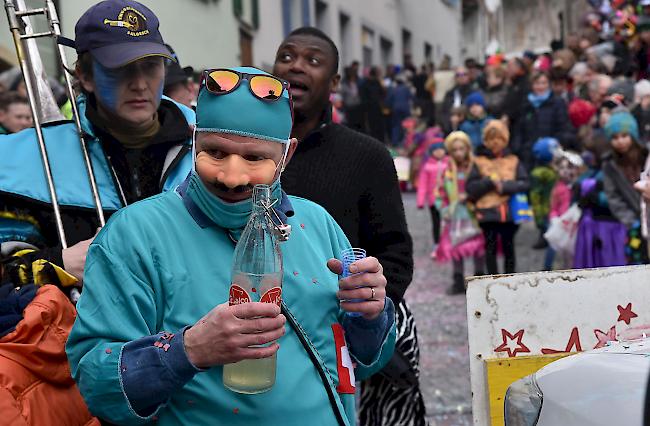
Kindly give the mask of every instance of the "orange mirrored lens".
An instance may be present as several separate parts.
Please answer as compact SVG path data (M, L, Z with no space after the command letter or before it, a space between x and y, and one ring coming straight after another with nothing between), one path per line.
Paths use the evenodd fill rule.
M206 88L211 92L219 94L220 93L226 93L232 90L236 86L239 81L239 75L233 72L225 70L217 70L219 71L214 71L209 74L206 80Z
M282 82L274 78L267 76L255 76L250 79L250 86L253 93L259 98L267 100L277 100L281 96L283 87Z

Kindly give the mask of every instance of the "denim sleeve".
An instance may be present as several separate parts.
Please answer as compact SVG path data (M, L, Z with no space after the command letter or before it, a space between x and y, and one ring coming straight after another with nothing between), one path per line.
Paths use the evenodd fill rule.
M185 327L175 334L164 332L134 340L125 344L122 350L120 362L120 373L123 389L131 407L138 415L146 417L153 413L179 389L192 379L197 372L205 371L194 366L189 360L184 347L184 332L190 327Z
M380 349L382 344L385 339L395 320L395 311L393 301L386 296L384 309L378 317L372 320L367 320L360 316L351 316L346 314L343 320L343 326L345 333L347 343L351 352L360 362L367 363L371 362Z

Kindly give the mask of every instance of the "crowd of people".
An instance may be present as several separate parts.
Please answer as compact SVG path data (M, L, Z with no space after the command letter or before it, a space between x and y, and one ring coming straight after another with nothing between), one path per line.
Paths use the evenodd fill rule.
M153 421L163 424L215 424L275 424L280 417L285 424L362 425L427 425L425 406L419 387L419 350L415 323L404 295L413 275L413 249L399 189L417 191L417 207L430 210L432 226L432 260L453 263L452 294L465 292L465 276L517 271L514 238L521 224L532 221L540 232L533 248L545 251L539 270L648 263L641 191L650 142L650 1L592 1L582 28L544 52L488 56L484 63L469 59L453 70L453 85L442 96L440 74L452 72L449 61L415 67L408 55L403 66L361 68L357 61L345 67L340 79L338 48L326 34L312 27L297 28L279 45L272 70L217 67L199 72L184 66L159 32L156 14L134 0L106 0L88 9L75 25L77 105L105 216L111 219L101 230L89 189L81 191L85 167L77 136L64 122L45 125L44 134L56 139L54 176L61 208L55 213L35 145L31 112L21 73L11 72L0 88L0 366L2 413L10 423L41 424L44 415L56 424L129 424ZM265 303L230 304L230 258L252 210L251 193L254 184L270 185L274 226L290 225L291 237L284 244L283 306ZM229 391L221 380L223 365L246 360L277 357L277 382L271 391L254 397ZM341 249L363 247L370 257L353 264L352 277L342 278ZM71 102L52 80L54 96L65 118L72 117ZM409 157L408 182L399 182L393 157ZM72 288L84 289L76 307L68 299Z
M580 28L561 41L554 41L547 51L527 51L512 55L495 54L485 58L484 64L469 58L454 70L454 84L435 107L437 72L432 64L417 69L408 61L403 67L388 66L383 79L377 67L369 70L366 77L360 79L356 62L347 68L336 107L343 122L384 141L396 155L409 157L411 165L409 187L417 191L417 206L431 210L433 242L431 257L440 262L454 262L453 294L463 292L463 258L474 258L474 274L498 273L496 254L504 255L504 273L516 271L516 252L512 241L520 224L533 220L540 237L530 245L537 250L546 250L538 269L599 267L648 263L647 245L642 233L641 197L634 187L646 168L650 136L650 1L592 1Z

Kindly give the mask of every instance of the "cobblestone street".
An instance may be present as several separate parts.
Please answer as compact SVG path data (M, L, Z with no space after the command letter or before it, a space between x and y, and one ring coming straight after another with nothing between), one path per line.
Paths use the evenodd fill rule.
M414 279L406 294L406 298L416 318L420 349L421 384L431 425L444 426L472 425L466 312L465 296L449 296L444 292L451 284L451 265L434 264L430 258L432 238L429 211L416 209L414 193L406 193L403 197L409 229L413 238L415 263ZM517 235L517 268L519 272L536 270L541 266L541 251L535 251L530 248L536 238L536 232L533 225L528 224L520 229ZM465 269L470 275L473 269ZM471 261L466 267L472 268Z

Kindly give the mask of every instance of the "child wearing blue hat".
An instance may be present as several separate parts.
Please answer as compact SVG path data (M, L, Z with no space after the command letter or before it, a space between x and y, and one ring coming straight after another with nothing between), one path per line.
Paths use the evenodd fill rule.
M535 223L539 231L539 237L533 246L534 249L544 249L548 245L543 236L547 229L550 206L551 193L557 179L557 175L551 164L553 159L553 153L560 145L557 139L548 137L540 138L533 146L533 156L535 163L535 167L531 170L530 189L530 197L531 205L534 216Z
M486 111L486 103L483 94L478 91L472 93L465 99L464 104L467 109L467 116L464 122L460 126L459 130L463 131L470 137L474 150L482 144L482 134L486 124L494 117L489 116Z

